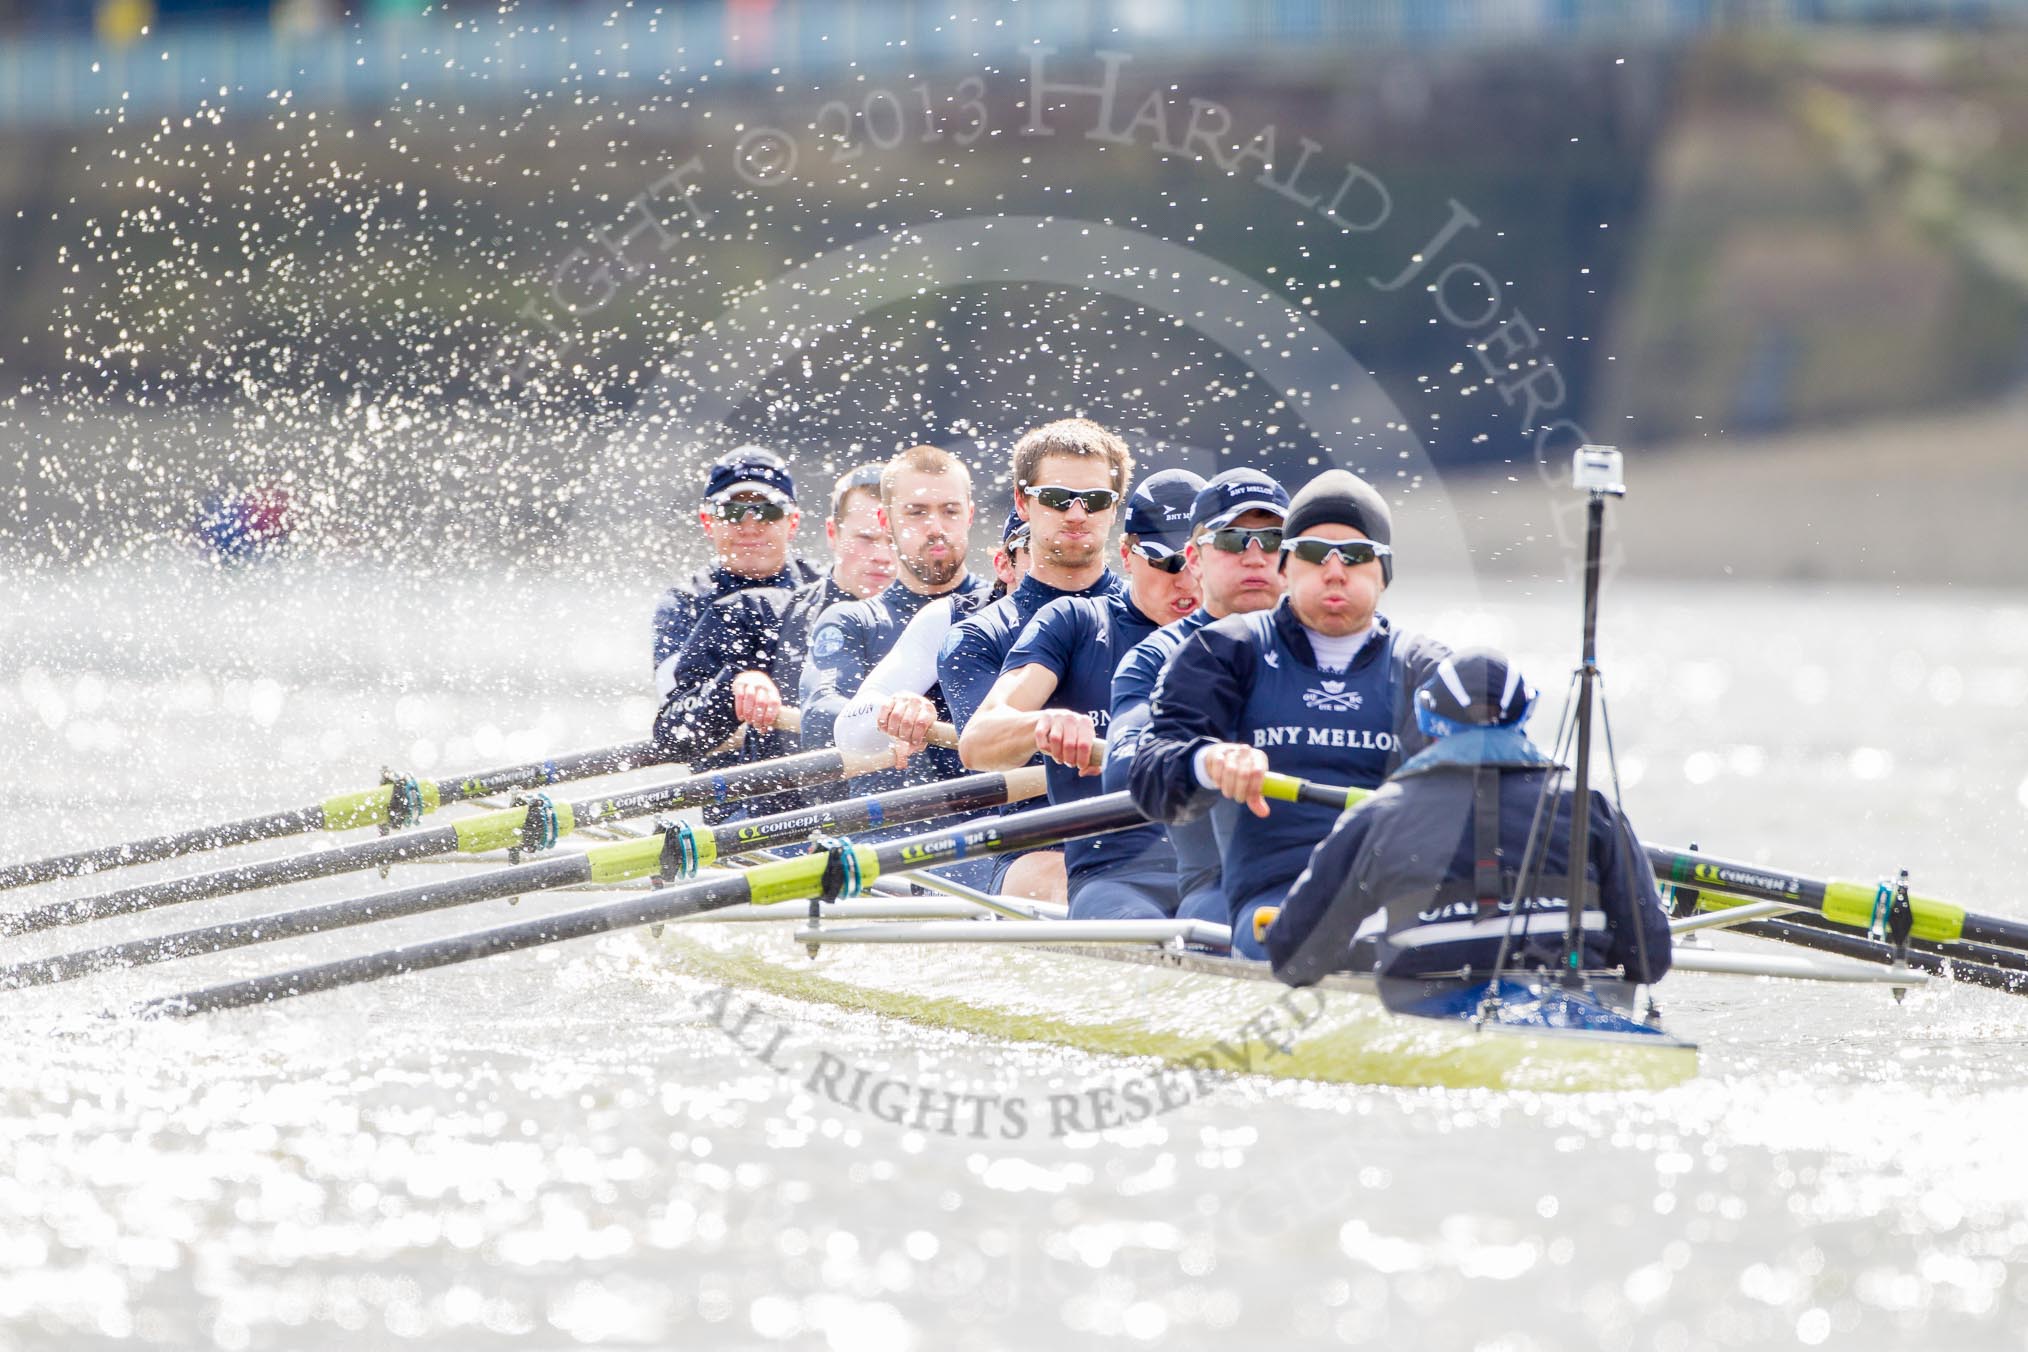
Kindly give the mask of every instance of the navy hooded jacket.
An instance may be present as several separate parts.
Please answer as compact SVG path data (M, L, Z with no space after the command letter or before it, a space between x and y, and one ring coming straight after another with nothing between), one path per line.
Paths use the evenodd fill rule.
M1490 973L1504 956L1508 967L1555 966L1566 941L1574 792L1567 782L1558 788L1539 868L1531 867L1528 895L1521 899L1518 875L1542 793L1555 766L1515 728L1453 733L1403 766L1377 794L1348 811L1315 851L1264 939L1277 976L1293 985L1311 985L1328 973L1357 965L1350 950L1355 936L1371 917L1385 916L1377 963L1384 976L1410 976L1471 970ZM1605 795L1593 789L1586 869L1588 906L1582 920L1584 964L1591 969L1621 967L1634 982L1653 983L1670 969L1672 950L1668 920L1644 849L1626 819ZM1497 775L1498 905L1480 904L1475 883L1479 815L1474 776Z

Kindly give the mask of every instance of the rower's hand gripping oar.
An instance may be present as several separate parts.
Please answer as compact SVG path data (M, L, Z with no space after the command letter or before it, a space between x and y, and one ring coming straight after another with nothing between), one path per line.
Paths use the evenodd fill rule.
M739 873L710 876L631 898L257 978L208 987L149 1001L134 1011L144 1016L179 1016L259 1004L622 929L664 922L739 904L765 905L831 895L841 898L857 895L885 873L901 872L979 857L1056 846L1069 840L1143 825L1146 820L1125 793L1116 793L874 844L842 844L834 850L760 865Z
M543 850L582 826L615 819L720 803L869 773L892 763L888 753L844 753L825 749L727 769L604 798L559 804L540 794L522 805L467 817L445 826L398 834L276 860L270 860L52 904L0 916L0 935L16 935L189 901L455 853L479 853L512 848Z

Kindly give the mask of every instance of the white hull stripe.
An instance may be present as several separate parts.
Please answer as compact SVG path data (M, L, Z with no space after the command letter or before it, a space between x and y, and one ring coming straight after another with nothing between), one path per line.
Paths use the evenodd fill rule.
M1502 915L1488 918L1422 924L1388 936L1387 942L1395 948L1411 948L1436 944L1498 939L1510 931L1510 917ZM1562 934L1567 930L1567 914L1560 912L1546 912L1528 915L1524 922L1511 924L1514 933L1531 935ZM1581 928L1588 933L1604 932L1608 926L1603 912L1588 909L1581 918Z

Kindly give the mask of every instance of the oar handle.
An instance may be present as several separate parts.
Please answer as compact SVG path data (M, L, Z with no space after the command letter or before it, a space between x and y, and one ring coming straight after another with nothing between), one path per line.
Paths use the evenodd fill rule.
M1004 772L1004 778L1007 788L1007 801L1011 803L1039 797L1047 792L1046 770L1041 765L1030 765Z
M1371 796L1374 791L1353 787L1323 784L1276 772L1269 772L1262 783L1262 796L1270 800L1311 804L1345 810Z
M928 740L929 745L944 749L956 750L958 745L958 731L951 723L940 721L933 724ZM784 706L778 714L772 729L791 735L800 735L802 728L802 712L794 706Z

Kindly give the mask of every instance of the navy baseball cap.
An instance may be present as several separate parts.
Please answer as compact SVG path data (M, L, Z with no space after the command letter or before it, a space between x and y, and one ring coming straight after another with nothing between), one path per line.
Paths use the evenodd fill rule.
M1167 469L1148 476L1135 488L1128 501L1123 524L1124 533L1138 537L1149 557L1162 558L1181 549L1187 543L1194 504L1199 494L1207 486L1201 477L1185 469Z
M1029 541L1029 523L1020 516L1018 511L1011 508L1003 529L1002 546L1010 551L1017 548L1026 547Z
M1285 517L1290 501L1288 493L1277 481L1261 471L1250 468L1235 468L1223 472L1212 478L1196 496L1190 516L1190 528L1193 533L1200 528L1221 529L1246 511L1261 510Z
M749 445L737 448L714 461L709 471L704 497L706 501L721 502L740 492L756 493L771 501L786 505L795 504L794 480L780 456L762 447Z

